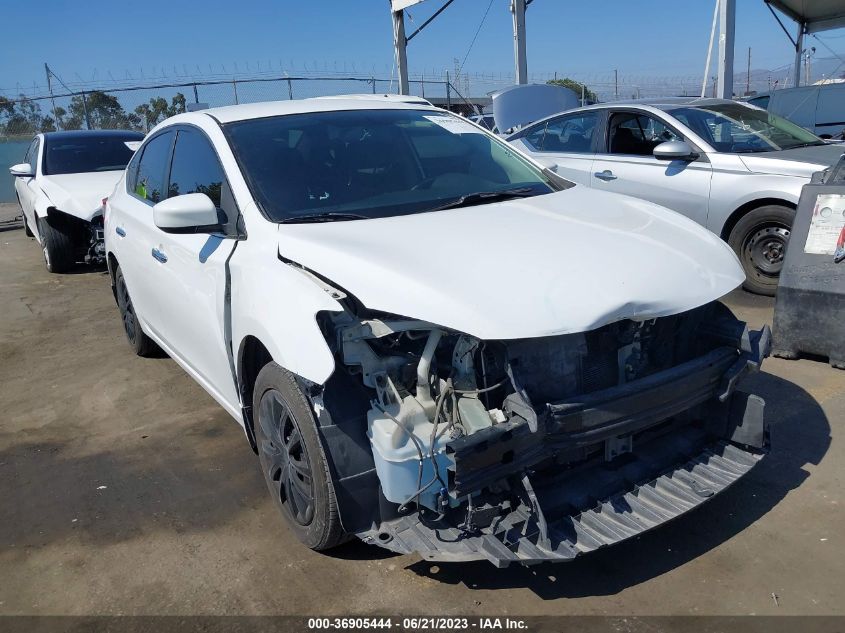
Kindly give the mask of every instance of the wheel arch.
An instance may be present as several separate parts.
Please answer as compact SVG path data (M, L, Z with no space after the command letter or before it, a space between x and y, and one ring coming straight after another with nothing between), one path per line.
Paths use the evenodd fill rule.
M783 206L794 210L798 209L795 203L783 198L771 197L765 198L760 198L749 201L740 206L732 212L723 226L720 235L723 240L727 241L732 230L743 216L753 210L765 206L774 205Z
M116 303L117 303L117 296L115 282L115 276L116 270L119 266L119 263L116 257L112 251L108 251L106 257L107 269L109 276L112 293Z
M262 368L275 360L265 344L255 335L247 335L241 342L239 347L236 366L238 389L241 395L244 426L247 438L253 451L257 453L257 447L255 439L252 397L257 377Z

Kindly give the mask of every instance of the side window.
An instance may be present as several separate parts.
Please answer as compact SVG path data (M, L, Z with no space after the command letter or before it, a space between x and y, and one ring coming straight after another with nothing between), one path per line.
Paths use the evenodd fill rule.
M530 146L536 150L542 150L543 144L543 138L545 133L546 127L545 125L540 125L522 136L523 140Z
M134 193L136 189L139 163L141 157L142 151L140 148L133 156L127 166L126 173L126 187L128 192Z
M683 139L660 120L645 114L629 113L617 113L610 118L609 153L614 154L639 155L648 156L652 155L654 148L663 142Z
M748 103L763 109L767 109L769 103L770 97L769 95L765 95L757 98L749 99Z
M142 149L143 153L138 164L138 171L133 193L144 200L154 204L165 198L166 180L166 173L172 142L173 132L165 132L146 143Z
M546 127L546 133L543 142L543 151L574 153L591 153L593 138L599 118L599 112L595 111L562 117L549 122Z
M177 137L169 179L168 198L190 193L204 193L212 200L217 208L221 208L221 197L223 185L225 179L223 170L212 147L209 142L200 132L192 130L179 130Z
M31 143L28 149L25 157L23 161L29 164L35 174L37 167L37 163L39 144L37 137Z

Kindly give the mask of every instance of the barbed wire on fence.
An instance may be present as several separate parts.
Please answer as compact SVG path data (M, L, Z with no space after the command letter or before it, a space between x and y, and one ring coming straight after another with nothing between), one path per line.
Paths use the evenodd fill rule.
M180 81L160 81L153 83L130 83L116 80L97 84L86 82L61 82L62 92L32 92L0 97L0 137L25 137L41 131L88 128L131 128L145 131L166 117L186 110L189 103L202 103L211 107L245 103L358 93L394 93L398 91L398 82L394 76L350 75L330 71L321 73L311 72L296 76L274 73L256 73L248 77L222 77L184 78ZM690 75L663 76L621 74L612 71L603 73L530 73L529 83L543 83L556 79L569 78L583 85L601 101L672 96L697 96L701 93L702 77ZM468 72L459 74L433 71L412 75L410 82L411 93L466 112L472 107L468 104L481 104L493 93L514 84L513 74L505 72ZM762 92L789 85L790 66L770 71L752 71L750 78L745 72L734 76L734 95ZM707 82L706 97L715 94L715 76Z

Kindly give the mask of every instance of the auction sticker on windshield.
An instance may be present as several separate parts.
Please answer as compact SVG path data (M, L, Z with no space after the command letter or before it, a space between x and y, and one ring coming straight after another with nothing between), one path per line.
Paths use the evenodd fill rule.
M468 133L483 134L484 132L469 122L455 116L433 115L426 115L424 118L455 134L464 134Z
M833 255L837 247L837 242L845 226L845 195L839 194L822 194L817 197L806 242L805 243L804 252L810 254Z

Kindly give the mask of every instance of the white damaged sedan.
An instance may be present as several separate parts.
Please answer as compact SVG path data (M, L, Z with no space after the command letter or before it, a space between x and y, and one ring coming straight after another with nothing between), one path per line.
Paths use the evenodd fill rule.
M721 239L681 215L644 201L574 186L470 121L422 104L332 98L235 106L178 115L155 127L135 155L105 208L106 251L113 287L129 342L141 357L163 348L243 426L272 496L298 538L312 549L328 549L352 535L397 552L417 552L428 560L488 560L497 565L565 560L647 531L703 503L745 475L769 451L763 399L737 389L743 374L757 369L769 350L769 329L751 332L717 300L745 280L737 258Z
M77 130L38 134L32 141L22 163L12 166L9 171L15 178L15 190L22 212L26 235L35 238L41 247L48 272L64 273L79 261L92 264L104 264L103 225L103 199L111 192L143 137L141 133L125 130Z

